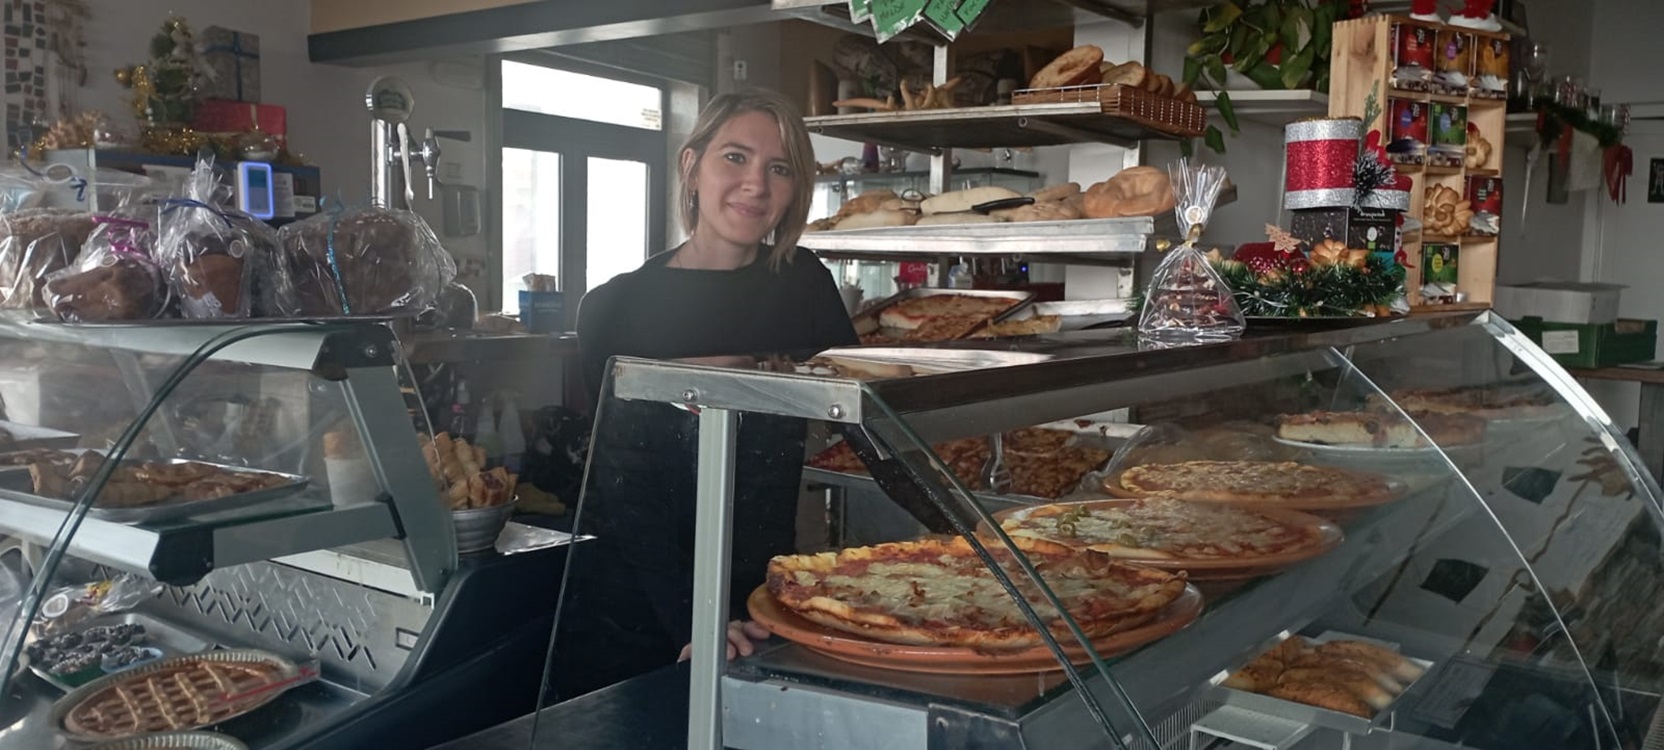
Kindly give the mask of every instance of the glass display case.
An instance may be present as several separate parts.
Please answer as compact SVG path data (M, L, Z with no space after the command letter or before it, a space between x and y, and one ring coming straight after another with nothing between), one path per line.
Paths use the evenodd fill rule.
M624 359L613 362L599 412L580 524L623 549L663 548L607 579L625 588L670 576L655 560L684 561L695 569L678 611L653 615L690 624L689 748L1049 748L1638 747L1652 741L1664 668L1664 614L1651 604L1661 565L1659 486L1603 412L1555 362L1491 313L1454 313L1378 322L1255 328L1240 342L1142 351L1130 330L1099 330L909 349L836 350L804 362L741 359L731 367ZM808 485L884 497L890 509L825 533L825 519L846 512L833 502L796 516L795 537L768 537L798 495L757 485L780 455L809 462ZM663 459L652 468L697 502L641 497L618 469L644 450ZM772 635L752 656L722 660L730 619L758 622ZM584 611L608 600L568 584L553 652ZM609 558L585 545L573 551L571 581ZM553 711L540 732L558 740L564 728ZM567 660L553 659L547 681L560 685Z
M494 649L512 663L540 654L553 604L499 596L504 580L544 580L558 574L569 535L510 523L497 540L495 555L458 555L458 536L475 531L454 518L431 476L405 394L401 348L389 325L370 321L212 325L178 321L149 324L47 324L10 310L0 321L0 661L0 748L44 748L120 739L165 729L212 728L254 747L366 747L383 738L452 736L529 709L539 671L497 664ZM485 689L481 680L514 683L519 699L494 695L505 707L473 706L495 718L421 712L420 702Z

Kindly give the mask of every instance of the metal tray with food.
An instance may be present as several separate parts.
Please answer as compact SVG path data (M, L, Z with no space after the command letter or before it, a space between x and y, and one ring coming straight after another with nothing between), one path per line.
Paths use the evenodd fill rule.
M991 350L869 346L830 349L797 366L797 373L874 380L920 376L1032 364L1050 360L1054 355L1041 353Z
M66 737L83 743L117 740L168 730L191 730L215 725L251 712L317 675L315 666L304 667L282 656L257 649L213 651L165 659L101 678L78 688L52 705L50 723Z
M1219 674L1210 680L1213 697L1227 704L1268 715L1357 735L1369 734L1387 725L1407 694L1416 689L1433 667L1434 661L1401 655L1397 644L1330 631L1315 637L1291 636L1274 644L1248 665L1236 672ZM1274 653L1293 645L1287 641L1301 637L1315 653L1323 645L1345 642L1367 650L1364 656L1335 654L1334 658L1352 658L1380 666L1380 672L1367 676L1359 675L1361 692L1354 713L1263 694L1240 686L1246 672L1250 681L1255 678L1277 682L1276 676L1255 675L1252 671L1259 659L1275 658ZM1344 671L1321 666L1321 659L1313 659L1311 670ZM1397 658L1382 661L1382 652Z
M999 322L973 334L972 338L990 338L1023 335L1031 335L1082 330L1094 327L1123 323L1133 315L1124 299L1037 302L1024 307Z
M42 448L69 448L77 445L80 438L78 434L47 428L8 421L0 419L0 451L6 451Z
M213 649L215 644L172 625L141 613L129 612L123 614L96 618L83 623L67 634L33 640L26 646L27 652L39 653L54 638L60 639L67 635L82 636L70 649L90 647L102 658L96 663L91 663L85 668L66 672L52 669L56 665L47 654L42 660L31 657L30 670L44 682L66 693L105 675L127 670L115 662L106 666L102 657L123 647L150 648L159 653L141 663L162 658L200 653ZM115 628L125 628L129 635L114 640L102 638L90 644L84 634L111 631Z
M261 470L190 459L124 459L122 466L136 466L148 463L158 463L169 466L196 464L231 475L258 475L271 478L275 483L259 489L200 500L185 500L174 497L165 497L150 504L125 507L102 507L95 503L88 513L89 517L115 523L155 523L244 508L292 495L305 489L310 481L306 476L266 470ZM66 511L74 507L74 499L38 495L28 465L0 466L0 498ZM64 451L77 454L85 451Z
M851 318L857 334L865 337L871 334L884 334L886 330L892 330L898 339L904 331L883 328L882 320L886 311L913 300L937 297L965 297L986 300L1007 300L1011 302L1009 306L988 315L974 326L954 338L961 338L990 323L997 323L1010 317L1032 302L1035 296L1032 292L930 288L920 287L902 291L863 309ZM923 339L914 343L924 343Z

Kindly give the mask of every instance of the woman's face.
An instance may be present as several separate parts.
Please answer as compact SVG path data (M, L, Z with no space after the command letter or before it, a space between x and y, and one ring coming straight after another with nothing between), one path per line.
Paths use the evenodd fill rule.
M734 116L719 128L703 155L687 174L698 201L698 222L695 232L709 239L747 248L757 245L778 225L793 198L793 177L777 121L768 113L752 111ZM689 149L681 155L685 165L696 157Z

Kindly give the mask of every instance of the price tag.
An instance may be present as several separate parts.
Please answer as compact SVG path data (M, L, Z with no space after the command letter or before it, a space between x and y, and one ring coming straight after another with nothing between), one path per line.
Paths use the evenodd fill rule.
M990 0L961 0L957 12L965 28L971 28L980 18L988 7Z
M964 30L965 26L957 11L959 0L929 0L923 11L926 20L950 41L955 40L960 33Z
M929 0L870 0L871 17L877 41L882 44L919 22L923 17L923 11Z
M1580 349L1579 336L1577 331L1544 331L1542 338L1542 347L1545 352L1551 354L1578 354Z
M865 22L871 18L871 0L849 0L849 11L852 22L857 23Z

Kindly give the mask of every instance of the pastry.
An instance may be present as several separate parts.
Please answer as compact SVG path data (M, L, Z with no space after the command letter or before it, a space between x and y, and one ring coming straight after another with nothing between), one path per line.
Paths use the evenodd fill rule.
M277 697L281 690L254 691L290 677L294 672L281 664L251 657L243 660L179 657L123 674L107 686L86 696L66 713L62 721L63 729L73 737L89 739L115 739L160 732L193 729L215 724L248 711Z
M159 270L147 260L131 256L113 257L106 256L105 261L86 270L65 270L49 278L44 287L44 298L59 317L69 321L139 320L157 317L164 309L168 300Z
M321 214L283 227L279 233L287 267L295 274L296 293L308 315L332 314L379 315L405 310L418 311L432 307L439 291L455 277L456 265L426 222L410 211L373 207L334 214ZM339 289L345 289L345 305L329 304L340 299Z
M1033 76L1030 82L1030 88L1053 88L1098 83L1099 67L1103 60L1103 51L1099 46L1089 44L1076 47L1064 53L1049 63Z

